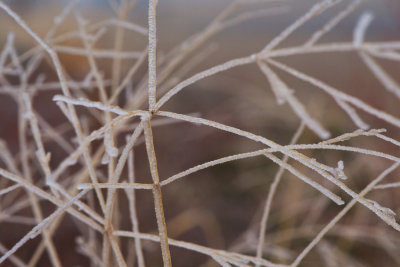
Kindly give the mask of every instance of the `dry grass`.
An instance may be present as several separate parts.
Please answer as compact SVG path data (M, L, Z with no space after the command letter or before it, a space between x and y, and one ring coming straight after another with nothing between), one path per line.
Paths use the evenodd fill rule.
M202 30L164 54L158 50L157 0L148 1L148 28L128 20L136 1L108 1L116 16L93 24L84 19L77 1L70 2L59 14L45 36L41 37L16 13L1 1L0 8L36 42L37 46L21 54L16 47L14 34L9 34L0 56L0 93L17 103L16 126L17 145L10 149L11 138L3 138L0 153L0 223L4 224L0 238L0 264L20 266L66 266L67 257L77 257L76 263L92 266L279 266L377 266L373 258L395 265L400 264L398 244L400 227L396 220L396 199L394 193L400 186L399 181L386 182L399 168L400 158L396 154L400 141L381 127L398 131L400 120L389 108L380 108L364 97L362 89L355 94L347 88L338 88L300 68L292 67L289 59L297 56L312 57L316 55L350 53L357 56L380 86L378 95L383 98L400 98L400 85L380 60L399 62L400 41L365 42L365 36L373 20L373 12L363 12L355 22L352 40L345 42L319 42L354 13L365 1L322 0L310 5L307 11L292 22L262 48L246 56L237 57L210 67L207 58L221 50L206 44L219 33L257 18L290 12L290 2L236 0L231 2ZM199 97L195 104L180 97L184 90L204 81L219 76L232 97L214 110L217 116L211 117L194 107L219 96L208 90L209 98ZM233 212L246 198L232 192L232 178L213 177L210 170L227 165L221 169L228 177L242 160L248 166L236 183L242 193L254 198L245 208L253 212L252 216L236 213L234 221L225 222L221 214ZM242 81L229 80L225 73L245 66L265 76L262 86L271 88L270 99ZM322 16L326 20L302 43L288 47L281 45L305 25ZM87 68L81 80L73 79L64 61L60 59L60 54L83 57ZM126 34L148 38L148 43L138 51L124 50ZM259 130L266 124L288 124L283 130L292 139L275 138L273 133ZM229 208L211 209L196 208L195 201L206 201L213 194L212 206L225 201ZM281 108L280 112L270 114L267 122L254 119L251 114L265 107L264 111ZM182 151L181 164L176 162L174 153L162 151L162 142ZM72 230L73 247L65 246L58 234ZM47 112L62 113L57 122L46 121L42 105L48 106ZM188 176L207 171L211 176L203 185ZM69 18L77 25L76 30L59 33L59 29ZM239 108L234 119L225 121L223 108ZM102 46L110 31L115 31L112 48ZM173 198L187 208L177 212L169 198ZM264 161L274 163L266 170L253 167ZM182 135L183 121L195 128ZM317 91L316 97L299 91L305 88ZM324 62L319 67L327 72L335 72ZM176 130L182 133L172 142L168 141ZM184 109L199 113L178 112L182 100ZM223 136L216 141L208 137L210 133ZM212 188L215 179L222 181L217 190ZM46 77L47 73L56 74L56 81ZM247 130L245 125L256 125L259 129ZM80 46L67 45L69 41L79 41ZM214 148L224 142L229 149ZM202 150L189 148L195 142ZM18 233L11 238L7 228ZM260 176L261 180L251 180L248 176ZM186 168L191 159L198 163ZM191 253L206 255L192 258ZM200 237L192 230L201 229ZM323 112L325 103L331 110ZM252 95L253 103L245 104ZM338 115L337 124L330 122ZM30 251L18 252L28 246ZM20 240L10 245L16 236ZM58 110L49 108L56 103ZM104 70L111 65L110 73Z

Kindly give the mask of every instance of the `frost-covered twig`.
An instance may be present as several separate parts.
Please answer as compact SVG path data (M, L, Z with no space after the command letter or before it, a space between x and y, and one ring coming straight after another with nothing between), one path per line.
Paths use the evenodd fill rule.
M69 201L57 208L57 210L47 217L41 222L38 224L30 231L19 241L0 258L0 263L4 262L5 260L23 245L28 241L35 238L41 231L58 216L64 212L68 208L72 205L73 205L75 201L82 197L85 193L86 195L87 190L84 190L78 194L69 200Z
M273 200L282 176L285 170L282 164L279 169L276 173L272 183L271 183L265 203L262 216L260 223L260 228L257 247L257 258L262 258L267 224ZM291 140L290 144L295 144L298 140L303 132L305 124L302 122L296 131ZM286 165L289 158L286 154L281 162Z
M388 168L383 171L380 175L371 182L356 196L322 229L318 234L307 246L297 257L291 265L291 267L296 267L309 252L324 236L351 208L370 191L374 188L374 186L384 179L387 175L396 169L400 164L400 163L395 163Z
M150 167L150 170L154 185L153 190L152 189L156 216L159 236L163 259L164 265L165 267L172 266L172 265L168 241L167 229L165 220L161 189L158 171L156 155L155 152L154 147L152 130L150 120L149 116L142 119L146 144L146 149L149 163Z

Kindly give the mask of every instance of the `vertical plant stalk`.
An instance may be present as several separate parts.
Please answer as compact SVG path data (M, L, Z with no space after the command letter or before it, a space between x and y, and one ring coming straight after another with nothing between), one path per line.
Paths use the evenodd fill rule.
M79 26L79 30L81 38L86 50L90 68L98 85L100 94L100 98L103 103L107 103L108 99L105 87L94 57L93 48L91 43L89 43L87 35L85 28L85 24L79 13L76 14ZM114 149L114 141L112 127L105 134L104 140L106 148L106 153L109 154L108 172L109 180L113 176L114 164L114 155L107 151ZM110 242L115 241L105 234L103 237L102 262L109 265L110 257ZM106 231L111 223L112 215L112 211L107 213L105 206L102 194L100 190L96 188L96 191L104 212L105 212L106 225L105 229ZM104 114L106 124L111 121L111 114L106 110ZM115 255L118 260L119 258L118 248ZM95 174L94 169L91 173ZM115 248L116 244L112 247ZM89 168L92 168L89 164ZM96 175L91 175L94 177ZM95 179L97 180L97 176Z
M112 92L114 92L116 88L120 87L119 86L121 74L121 58L116 57L113 59L112 66ZM118 53L119 52L123 49L124 35L124 28L120 26L122 25L117 25L114 42L114 51ZM118 9L118 20L122 22L126 22L128 14L131 10L132 6L133 8L132 2L128 4L128 2L121 2L121 3Z
M27 148L26 133L26 120L20 116L19 127L19 135L21 151L25 153L21 153L22 161L23 174L25 178L30 182L32 181L31 176L31 172L29 167L28 158ZM53 265L58 267L62 266L55 247L51 237L51 233L50 233L45 229L43 229L42 233L45 246L49 254L49 257ZM43 215L37 197L31 192L27 191L28 196L31 203L33 213L36 220L38 224L43 220Z
M116 199L116 190L112 188L108 189L108 194L105 213L106 224L105 228L108 233L108 238L104 240L103 252L103 256L108 259L107 253L109 253L109 241L115 242L113 241L117 239L115 239L109 234L113 232L112 217L113 209L115 204L114 203ZM132 135L129 139L118 161L117 166L113 172L113 177L111 177L109 181L112 183L116 183L120 177L121 174L130 150L132 149L137 139L141 135L143 128L142 123L137 127ZM120 253L116 250L116 255L118 258ZM113 247L117 248L117 244L114 244ZM105 261L103 257L103 262Z
M168 242L168 238L166 226L163 206L161 189L158 172L156 154L155 154L151 124L151 116L149 113L148 116L143 116L142 118L144 126L144 130L146 147L151 173L154 185L152 192L153 192L154 203L157 222L164 266L172 266ZM151 112L155 109L156 101L156 10L157 0L149 0L148 19L148 38L149 42L148 47L148 71L149 75L148 88L149 111Z
M133 190L127 189L126 192L127 196L129 200L129 212L132 225L132 231L136 233L139 233L139 224L137 216L136 207L136 196L134 188ZM141 242L140 238L135 238L134 243L136 253L137 261L137 265L140 267L145 267L145 263L143 253ZM132 149L129 153L128 158L128 178L130 183L134 183L135 181L134 155L134 151ZM132 265L134 265L133 263L132 261Z
M38 145L38 152L44 159L45 155L43 144L41 138L37 136L39 130L33 122L32 108L30 100L25 92L19 98L19 113L18 130L21 153L22 168L24 177L30 182L32 182L31 171L29 164L29 158L27 136L27 123L29 120L32 130L32 132ZM48 252L50 260L53 266L61 267L62 265L55 246L53 242L51 234L47 230L43 230L42 234L44 243ZM34 216L38 224L43 220L43 215L38 198L31 192L28 192L29 198ZM48 163L45 159L40 160L39 156L39 160L43 168L45 175L50 174L50 169ZM23 89L25 91L28 77L27 73L26 75L22 75ZM29 118L25 118L23 114L30 114ZM25 109L21 108L25 106Z
M109 99L108 104L111 105L115 103L122 90L126 87L130 87L128 85L130 81L131 81L133 76L144 62L148 55L148 47L146 47L142 53L140 57L135 63L129 70L121 82L118 86L112 93L110 98ZM130 89L126 88L127 92Z
M28 264L29 267L33 267L37 266L37 263L43 252L45 247L43 240L40 245L38 245L36 250L30 260ZM50 234L53 234L58 228L63 218L64 214L63 214L56 218L47 230ZM86 178L89 174L89 170L85 169L78 177L76 184L78 184L83 181L81 180L86 180ZM101 157L100 157L103 153L103 149L99 149L94 157L94 163L99 162ZM77 194L78 189L76 187L72 187L69 191L69 193L73 195ZM93 167L97 166L93 163Z
M163 259L164 265L166 267L172 266L169 248L168 242L168 238L165 219L162 198L161 188L159 180L159 176L157 166L157 161L155 152L154 147L152 131L151 127L150 116L144 117L143 120L146 147L150 168L151 173L153 181L153 190L152 188L153 195L157 222Z
M148 19L148 40L149 45L148 54L148 71L149 75L148 84L148 93L149 109L150 111L154 110L156 102L156 10L157 0L149 0Z
M40 156L44 156L44 149L41 140L38 140L37 133L38 129L32 127L32 116L30 106L25 101L25 96L29 77L36 67L39 60L40 62L40 55L33 58L24 70L14 48L14 34L8 34L6 45L0 57L0 68L3 68L7 56L9 56L15 66L17 66L19 78L21 85L21 94L13 96L14 100L18 103L18 131L19 147L21 152L19 158L21 165L23 175L28 181L32 182L32 172L29 163L29 158L30 158L27 139L28 133L28 122L30 122L35 141L40 144L36 154L41 165L45 171L50 169L48 166ZM44 243L48 252L51 263L55 266L61 266L57 251L50 235L46 230L42 234ZM40 207L39 200L33 193L27 190L28 197L33 213L34 219L38 224L44 218ZM20 176L21 174L12 158L11 154L9 154L8 161L12 171ZM12 198L7 205L4 200L2 206L6 207L13 204ZM9 84L8 79L2 75L2 79L5 84ZM4 144L3 143L1 150L5 149ZM8 193L3 191L3 194Z
M261 259L264 246L265 236L267 224L268 219L273 199L278 186L280 182L282 176L285 170L282 165L280 167L274 178L274 179L269 189L268 196L266 200L261 221L260 223L260 227L259 240L257 248L257 253L256 255L257 259ZM290 144L295 144L298 140L303 132L305 127L305 123L301 121L301 123L291 140ZM283 159L284 164L285 162L286 164L289 158L286 154ZM256 266L257 267L261 266L258 263Z

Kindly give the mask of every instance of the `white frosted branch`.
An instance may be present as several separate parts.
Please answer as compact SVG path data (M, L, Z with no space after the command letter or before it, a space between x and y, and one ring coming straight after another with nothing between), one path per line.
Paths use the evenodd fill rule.
M0 196L8 193L22 186L19 184L15 184L13 185L8 187L4 189L0 190Z
M29 182L22 178L5 170L1 168L0 169L0 175L18 184L19 184L29 191L42 198L49 201L55 205L59 207L65 204L64 202L50 194L44 191L38 187ZM99 231L103 230L102 229L95 221L79 212L73 209L68 209L67 212L74 216L86 224Z
M374 189L380 189L395 188L400 187L400 182L395 182L393 183L381 184L374 187Z
M125 190L126 193L129 200L129 213L132 226L132 231L136 233L139 233L139 222L137 217L136 204L136 195L135 190ZM139 238L135 238L134 242L135 244L135 249L137 260L138 267L145 267L145 262L143 254L143 250L141 241ZM129 152L128 161L128 179L130 183L134 183L136 179L135 175L134 156L134 150L130 150Z
M263 212L260 223L260 228L258 236L258 240L256 254L257 258L262 258L263 253L264 249L265 237L267 226L269 216L272 205L272 203L285 170L281 165L278 171L277 171L271 184L269 188L268 194L264 205ZM301 123L291 139L290 144L295 144L301 136L305 128L304 122ZM287 165L289 158L286 154L281 161ZM256 267L260 267L257 264Z
M232 252L228 252L223 250L214 249L184 241L180 241L169 238L168 242L170 245L183 248L203 254L211 257L216 256L222 259L231 264L239 266L249 266L248 263L258 264L262 266L271 267L288 267L288 265L280 264L276 264L271 262L264 259L258 259L255 257ZM153 241L156 242L160 242L160 238L158 236L149 234L137 233L126 231L114 231L114 235L122 237L140 238L140 239Z
M262 143L272 148L276 152L278 151L298 161L308 167L316 171L321 174L321 173L325 174L323 176L330 180L337 180L331 176L323 172L326 171L336 176L337 176L337 171L333 168L324 165L319 163L314 160L310 159L303 155L297 152L286 149L289 146L284 147L279 145L272 141L261 136L256 135L236 128L211 121L205 119L192 117L181 114L172 113L172 112L159 111L156 115L164 116L181 120L189 121L189 122L202 124L228 132L234 133L234 134L245 137L251 140ZM316 186L307 177L302 177L302 179L306 179L308 184ZM340 203L335 196L332 198L333 202Z
M93 49L92 52L94 57L100 59L111 59L115 58L124 59L136 59L140 57L141 56L141 52L137 51L121 51L117 52L112 50L107 50ZM53 46L53 48L56 52L66 54L80 56L87 57L87 52L85 48L75 47L56 45L57 46Z
M150 190L154 188L153 184L149 184L131 183L88 183L86 184L78 184L76 188L80 190L90 189L97 188L105 189L109 188L116 189L145 189Z
M74 152L70 153L68 157L63 160L54 171L53 174L55 180L61 173L65 171L66 168L72 164L74 164L79 157L81 155L87 151L87 147L91 144L90 143L99 138L111 127L128 119L135 116L138 116L142 113L138 112L138 113L133 112L128 115L122 115L115 118L100 128L91 132L91 133L80 142L79 147L76 148Z
M56 95L53 97L53 101L58 102L62 102L67 103L73 105L83 106L91 108L96 108L104 111L108 111L119 115L127 115L130 113L116 106L109 106L104 104L100 102L96 102L88 100L83 98L77 99L60 95Z
M76 201L84 195L89 190L84 190L71 199L61 206L58 207L57 210L47 217L33 228L19 241L0 258L0 264L4 262L7 258L13 254L23 245L28 241L31 239L33 239L39 234L52 222L59 216Z
M355 10L363 1L364 0L354 0L346 8L342 10L319 30L315 32L307 42L305 42L304 46L308 46L309 47L316 43L323 35L330 31L345 18Z
M353 108L344 101L338 98L334 98L336 102L347 114L356 126L360 128L361 129L365 130L369 129L370 126L361 119L357 113L354 108Z
M261 53L265 53L266 51L270 51L278 45L297 29L308 21L313 18L317 15L321 13L328 8L334 4L340 1L328 0L324 0L313 5L310 10L309 10L302 16L289 26L271 41L261 52Z
M384 87L388 91L392 93L399 99L400 99L400 85L398 85L396 81L390 77L376 61L365 52L360 52L359 54L366 65L374 75L381 83Z
M162 253L163 261L165 267L172 266L171 259L170 251L169 247L168 240L167 228L165 219L162 195L158 170L156 153L154 147L154 141L152 131L151 123L151 119L150 115L147 117L142 117L142 119L144 130L145 142L148 161L153 182L154 186L152 191L156 217L159 237L160 237L160 244Z
M358 21L353 33L353 42L354 46L359 47L364 41L365 32L372 21L373 20L373 16L372 13L368 12L364 12Z
M280 166L287 170L294 175L299 178L304 182L306 183L320 192L330 199L338 205L343 205L345 202L339 197L326 188L319 184L313 181L299 172L291 166L270 153L265 153L264 155Z
M197 165L193 167L169 177L160 183L162 187L173 182L178 179L185 177L191 174L204 169L220 164L236 160L242 159L259 156L264 154L268 150L263 149L252 152L237 154L225 157Z
M394 162L400 162L400 158L392 155L377 151L368 149L366 149L355 147L339 145L326 144L320 143L318 144L309 144L289 145L285 146L286 148L291 149L299 150L300 149L324 149L331 150L350 151L355 152L361 154L369 155L378 157L390 160Z
M117 20L119 19L111 19L105 22L109 22L119 27L136 32L142 35L146 36L148 32L146 28L142 26L132 22ZM97 27L101 25L96 25ZM93 26L95 26L94 24Z
M20 258L15 255L12 255L7 259L18 267L28 267L28 265L23 262ZM3 254L5 254L8 250L4 245L0 243L0 252Z
M371 49L366 48L366 49L368 52L370 54L376 57L377 57L394 61L400 61L400 53L390 50L383 51L376 49L371 48Z
M148 93L149 109L150 111L154 110L156 103L156 88L157 84L156 69L156 64L157 66L156 59L156 12L157 0L149 0L148 17L148 75Z
M11 16L25 31L41 45L50 56L55 66L58 77L59 78L64 95L65 95L69 96L70 94L69 89L67 85L67 82L62 69L61 64L56 54L53 49L50 48L48 44L47 44L34 32L31 29L18 15L5 4L2 2L0 2L0 8L7 12L7 14Z
M273 60L268 60L269 63L289 73L294 76L311 84L321 89L333 97L336 98L336 97L357 107L365 112L370 114L387 122L395 126L400 128L400 120L397 118L383 111L376 109L357 98L344 93L330 86L319 80L305 74L287 66L281 63L279 63Z
M49 164L50 158L50 153L46 153L43 143L41 133L37 119L32 109L32 105L30 97L27 93L22 93L22 98L24 103L26 107L26 112L25 114L30 123L36 146L37 146L37 150L36 154L44 173L45 173L46 177L46 182L49 183L51 178L51 172Z
M292 94L293 92L289 90L285 84L277 77L275 73L273 73L271 69L267 66L267 64L262 61L257 61L257 63L260 69L268 79L270 83L271 87L272 90L276 98L279 105L284 104L287 100L287 95Z
M328 172L336 176L336 170L328 166L322 164L299 153L298 152L286 149L287 146L282 146L264 137L254 134L250 132L244 131L237 128L226 125L213 121L207 120L202 118L187 116L187 115L172 113L173 112L158 111L157 115L173 118L198 124L206 125L224 131L229 132L266 145L272 148L273 152L280 152L284 154L313 169L323 170Z
M215 74L235 67L252 63L256 62L256 55L249 55L251 56L240 58L234 59L208 69L198 73L187 79L183 81L170 90L160 98L155 107L156 110L158 110L172 97L186 87L200 80Z
M268 79L272 89L276 96L279 104L286 102L290 105L294 113L307 125L309 129L316 133L320 138L325 139L329 138L330 134L322 125L309 115L307 111L304 106L294 95L293 90L289 89L285 83L280 79L264 62L259 62L259 66Z
M358 129L353 132L347 133L346 133L330 139L329 140L325 140L317 144L331 144L345 141L355 137L362 136L375 136L380 135L378 134L386 131L386 129L372 129L368 131Z
M373 189L375 185L381 181L389 174L397 168L400 164L400 163L396 163L391 166L383 171L380 175L367 185L359 194L355 194L350 202L328 223L317 235L304 249L297 257L290 266L294 267L298 266L303 259L320 241L326 234L329 230L333 228L342 217L347 214L347 213L357 202L361 202L363 204L368 201L363 198L367 193Z
M105 131L104 138L104 142L106 153L107 153L109 157L116 158L118 155L118 149L114 146L111 135L112 133L112 127L111 127Z

